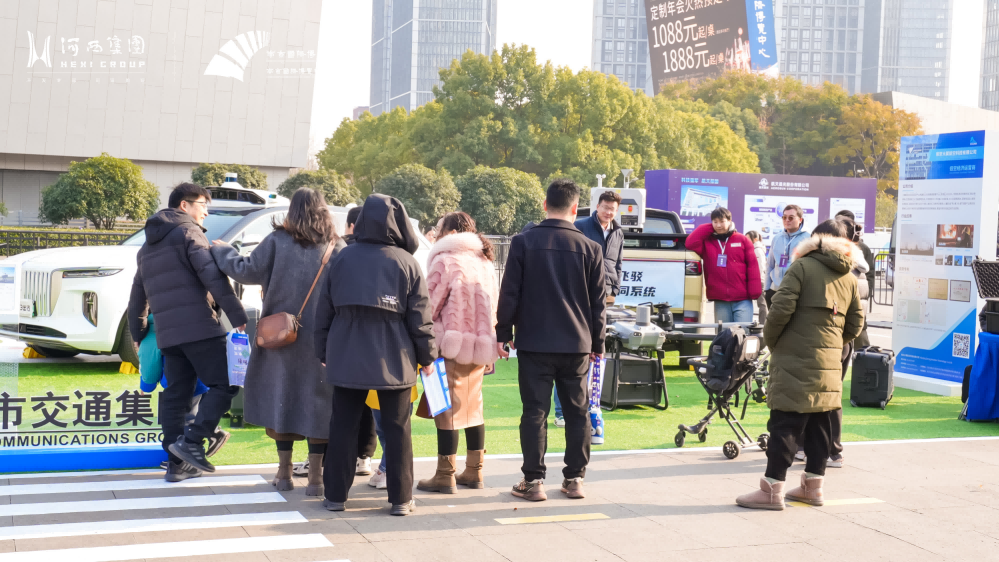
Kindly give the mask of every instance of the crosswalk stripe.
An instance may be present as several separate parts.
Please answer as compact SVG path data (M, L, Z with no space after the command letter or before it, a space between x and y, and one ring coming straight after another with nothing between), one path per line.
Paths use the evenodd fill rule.
M16 540L61 537L116 534L193 529L198 529L302 523L309 521L298 512L259 513L148 519L39 525L5 527L0 527L0 540Z
M0 479L33 479L56 478L79 477L87 477L111 475L121 476L155 474L164 475L164 469L141 469L139 470L130 470L86 471L64 472L24 473L16 473L0 474Z
M215 486L249 486L267 483L260 475L234 475L217 477L211 476L189 479L181 482L171 483L161 479L120 480L114 481L80 482L53 484L36 484L0 486L0 496L11 496L44 494L139 490L208 487Z
M44 515L49 514L96 512L172 508L278 503L287 501L279 492L263 493L225 494L167 497L61 502L35 503L0 505L0 516Z
M54 560L66 560L74 562L106 562L141 559L155 559L177 557L301 549L332 547L332 543L321 534L275 536L144 544L99 547L17 552L0 554L0 562L50 562Z

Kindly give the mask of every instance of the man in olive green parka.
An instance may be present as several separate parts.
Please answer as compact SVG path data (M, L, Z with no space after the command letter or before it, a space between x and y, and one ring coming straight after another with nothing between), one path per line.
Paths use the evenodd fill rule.
M822 505L822 482L830 449L831 419L842 405L842 349L859 335L864 325L864 316L855 277L850 273L853 266L850 236L840 221L830 220L818 225L810 239L799 244L795 251L793 261L774 297L764 330L764 342L772 351L767 401L770 407L768 465L760 490L739 497L736 502L744 507L779 510L784 508L784 479L802 439L807 460L801 487L787 493L787 497L815 505Z

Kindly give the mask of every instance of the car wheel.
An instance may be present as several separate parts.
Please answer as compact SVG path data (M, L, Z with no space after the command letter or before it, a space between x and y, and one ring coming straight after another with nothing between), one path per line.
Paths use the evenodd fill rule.
M53 348L40 346L32 344L27 346L33 349L38 353L46 358L56 359L69 358L76 356L81 352L77 351Z
M139 367L139 359L133 345L133 340L131 336L127 320L122 321L123 327L119 345L116 351L121 359L122 362L130 363L136 367Z

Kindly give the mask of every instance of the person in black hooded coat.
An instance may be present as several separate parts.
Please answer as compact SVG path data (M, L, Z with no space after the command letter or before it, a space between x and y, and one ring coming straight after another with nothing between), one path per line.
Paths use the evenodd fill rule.
M437 357L427 285L421 267L413 256L420 243L401 201L388 196L374 193L366 199L355 229L355 243L342 250L332 262L317 303L315 326L315 348L319 358L327 366L327 381L334 386L330 439L324 474L326 499L323 506L332 511L343 511L355 473L358 431L369 390L377 390L386 447L388 493L393 515L407 515L412 511L413 463L410 417L410 390L416 383L417 365L430 366Z

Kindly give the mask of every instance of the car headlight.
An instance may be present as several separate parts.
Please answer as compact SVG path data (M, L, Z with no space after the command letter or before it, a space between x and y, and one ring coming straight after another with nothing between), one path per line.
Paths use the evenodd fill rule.
M111 276L123 271L123 268L94 268L92 269L87 269L69 270L63 271L62 276L64 278L85 278L106 277Z

